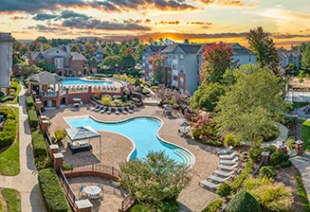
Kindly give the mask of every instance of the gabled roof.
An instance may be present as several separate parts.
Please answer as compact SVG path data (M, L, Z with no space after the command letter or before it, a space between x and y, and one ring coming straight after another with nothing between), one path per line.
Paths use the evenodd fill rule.
M167 47L166 45L162 46L160 46L150 45L149 48L154 52L156 52L161 51Z
M38 73L30 76L28 79L31 82L37 83L43 85L55 84L61 81L61 80L57 74L56 73L52 73L45 71Z
M254 55L254 53L245 47L240 45L239 43L231 43L233 44L229 44L227 45L231 45L231 46L233 50L233 54L236 55Z
M69 128L65 129L67 133L67 134L72 141L83 140L89 139L92 138L100 137L100 134L98 133L89 126L83 126L85 127Z
M186 54L194 54L198 53L202 45L196 44L179 44L175 43L177 44L170 45L165 48L162 52L163 53L174 53L175 51L178 47Z
M72 61L73 60L85 61L88 59L84 58L86 57L81 54L77 52L71 52Z

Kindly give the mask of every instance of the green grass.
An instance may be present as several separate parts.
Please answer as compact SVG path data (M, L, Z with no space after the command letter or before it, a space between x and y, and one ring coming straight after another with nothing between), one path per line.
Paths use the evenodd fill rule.
M307 120L302 123L301 132L301 136L304 143L304 149L305 151L309 151L310 149L310 121Z
M5 200L7 204L8 210L8 212L21 212L21 203L20 194L17 190L8 188L3 188L5 189L2 189L1 193Z
M4 212L3 204L1 200L0 201L0 212Z
M15 93L15 97L14 100L8 100L1 103L5 104L18 104L18 97L20 93L21 89L21 86L19 82L17 82L17 87L17 88L14 93ZM16 83L16 82L12 82L12 83Z
M0 155L0 173L5 176L14 176L18 175L20 171L19 148L19 128L17 125L17 138L16 142L3 152ZM18 110L19 109L15 108L14 109L17 115L17 123L19 123L19 115Z
M296 184L297 193L301 200L301 202L303 206L304 212L310 212L310 207L309 202L308 200L306 191L304 187L302 179L299 173L298 172L295 176Z

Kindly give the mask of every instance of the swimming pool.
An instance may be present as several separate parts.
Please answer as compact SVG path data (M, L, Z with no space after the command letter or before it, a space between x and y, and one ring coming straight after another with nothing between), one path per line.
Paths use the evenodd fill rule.
M64 79L63 81L63 85L112 85L113 83L114 82L108 81L99 81L85 80L77 78L70 78L68 79Z
M100 131L100 130L113 132L128 137L133 143L134 141L135 149L131 154L129 160L137 158L141 159L146 157L149 152L155 152L164 151L168 156L170 158L178 162L187 164L189 166L193 165L194 161L194 158L192 154L186 150L175 145L166 142L162 140L158 137L157 133L162 124L160 119L148 117L138 117L126 120L126 121L110 123L103 122L99 122L88 116L83 117L64 118L68 123L72 127L91 126L94 130ZM104 137L101 141L104 142Z

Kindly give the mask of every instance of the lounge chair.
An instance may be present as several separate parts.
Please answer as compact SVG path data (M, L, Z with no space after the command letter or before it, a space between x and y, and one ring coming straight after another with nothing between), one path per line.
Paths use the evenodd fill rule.
M235 174L235 171L226 172L226 171L219 170L215 170L214 173L221 176L227 177L232 175Z
M238 154L236 151L231 154L229 155L219 155L219 158L222 159L232 159L236 156L238 156Z
M106 106L104 106L101 110L100 112L103 113L106 111Z
M239 158L237 157L233 158L235 159L229 160L220 160L220 164L225 164L232 165L239 161Z
M73 154L77 153L78 152L88 151L92 150L92 148L91 144L89 144L81 146L74 145L72 142L68 142L68 146L72 153Z
M129 113L133 113L134 111L129 108L131 107L127 106L126 108Z
M228 170L234 170L237 166L238 168L238 164L235 164L231 166L221 165L219 165L218 168Z
M115 107L115 114L119 115L117 114L119 114L119 111L117 107Z
M108 107L107 114L111 114L112 108L110 107Z
M226 181L230 179L231 177L230 176L225 178L220 177L212 175L211 175L207 178L217 182L221 183Z
M215 153L218 155L223 154L227 154L231 152L233 148L234 147L230 146L228 148L220 150Z
M126 113L124 106L123 108L122 106L121 111L123 114L127 114L127 111Z
M100 105L96 105L96 106L90 109L93 111L94 111L100 107Z
M99 112L103 107L104 106L98 106L100 107L94 110L95 112Z
M201 182L200 180L200 184L206 187L211 189L215 189L221 185L221 183L219 184L215 184L206 180L202 180Z

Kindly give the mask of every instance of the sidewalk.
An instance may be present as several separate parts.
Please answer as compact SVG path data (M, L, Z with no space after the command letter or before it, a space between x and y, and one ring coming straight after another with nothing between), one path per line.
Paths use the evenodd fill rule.
M37 171L34 162L32 147L31 142L31 134L27 118L28 117L25 105L25 91L23 85L19 98L19 106L15 105L15 107L19 107L19 120L20 154L20 174L16 176L0 176L0 187L7 188L13 188L19 191L21 195L21 206L22 212L46 212L44 204L41 200L39 188L37 178Z

